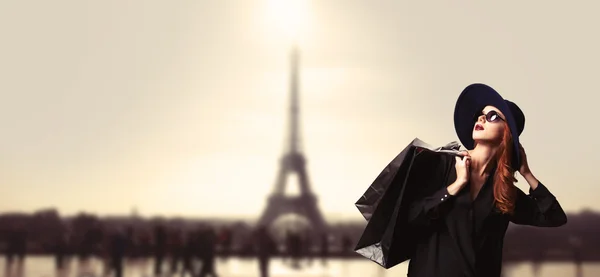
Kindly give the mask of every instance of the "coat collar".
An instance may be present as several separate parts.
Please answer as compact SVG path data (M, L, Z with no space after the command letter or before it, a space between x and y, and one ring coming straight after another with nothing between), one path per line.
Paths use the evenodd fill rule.
M494 207L494 186L493 182L494 182L495 169L491 171L491 172L481 189L477 197L472 204L473 204L475 219L474 223L475 225L475 234L479 234L485 222L485 220L492 211ZM467 192L467 197L470 197L468 193Z

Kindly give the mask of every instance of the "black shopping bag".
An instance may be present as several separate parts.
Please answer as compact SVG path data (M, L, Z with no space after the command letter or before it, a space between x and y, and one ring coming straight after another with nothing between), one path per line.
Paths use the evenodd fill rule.
M409 259L414 248L413 242L419 230L412 229L407 225L408 207L416 198L424 196L452 182L452 175L454 167L455 157L459 151L460 146L456 141L442 147L434 148L416 138L389 163L355 204L368 223L354 250L358 253L386 268L390 268Z

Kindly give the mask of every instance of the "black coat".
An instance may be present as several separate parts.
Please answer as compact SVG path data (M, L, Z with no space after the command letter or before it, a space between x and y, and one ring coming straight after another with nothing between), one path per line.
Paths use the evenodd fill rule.
M556 199L543 184L539 183L538 187L527 195L519 189L513 216L502 214L494 207L493 188L493 171L482 187L475 200L471 201L469 186L465 186L456 196L451 196L447 190L447 184L439 187L421 186L423 189L411 203L408 213L408 222L414 232L414 251L411 256L408 272L408 277L461 277L465 276L476 277L501 277L503 245L503 241L509 222L517 224L545 227L557 227L565 224L567 220L566 215ZM449 184L456 179L456 172L452 169L446 179Z

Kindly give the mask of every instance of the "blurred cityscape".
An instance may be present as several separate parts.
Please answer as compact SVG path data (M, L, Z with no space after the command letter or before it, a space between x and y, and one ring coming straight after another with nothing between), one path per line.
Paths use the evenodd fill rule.
M103 271L106 275L113 272L122 277L124 259L152 259L154 275L192 273L196 262L202 263L202 271L192 274L202 276L218 271L214 266L216 258L256 259L267 267L269 259L276 257L288 260L291 268L300 268L301 260L354 259L365 259L352 251L367 222L348 222L327 226L327 230L317 238L308 229L299 227L297 220L290 219L285 222L276 222L267 231L257 227L256 222L231 220L197 220L178 218L144 218L134 214L121 217L102 217L84 213L71 217L61 217L56 209L46 209L31 214L17 213L0 214L0 251L6 258L6 267L22 264L29 256L53 256L56 270L63 268L65 261L74 258L81 263L92 258L104 261ZM511 225L505 240L505 259L506 263L528 261L533 263L552 262L570 262L575 264L600 261L600 213L585 212L570 215L568 224L559 228L534 228Z

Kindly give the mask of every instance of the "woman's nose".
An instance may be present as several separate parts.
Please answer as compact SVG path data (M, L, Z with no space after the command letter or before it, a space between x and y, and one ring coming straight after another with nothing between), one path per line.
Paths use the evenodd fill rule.
M485 115L481 115L479 116L477 121L481 123L485 123Z

